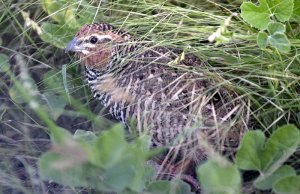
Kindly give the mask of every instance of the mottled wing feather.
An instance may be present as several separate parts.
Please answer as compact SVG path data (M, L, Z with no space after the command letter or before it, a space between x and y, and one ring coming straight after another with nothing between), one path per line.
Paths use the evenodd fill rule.
M179 150L182 151L182 147L194 150L190 153L203 153L198 151L199 135L205 134L210 141L216 141L214 145L226 144L226 141L238 142L242 126L231 121L237 114L240 118L245 112L241 105L241 101L236 94L219 86L206 72L208 66L204 61L192 54L186 54L182 57L182 50L163 47L155 47L147 45L126 45L117 47L117 52L112 60L114 66L110 69L103 73L87 69L87 76L95 97L101 100L104 106L108 108L110 113L130 128L129 124L133 121L136 123L137 132L142 133L146 132L150 134L152 138L152 146L180 146ZM228 142L230 148L232 143ZM223 136L227 138L221 138Z
M219 122L224 117L235 107L235 103L227 103L231 94L226 90L215 87L213 82L208 76L201 72L201 68L205 68L204 62L194 55L190 54L185 55L185 59L176 64L173 63L183 51L179 50L173 50L163 47L155 47L141 53L130 59L122 61L122 69L115 77L118 87L128 91L134 103L122 103L121 108L125 112L126 119L136 119L138 124L138 130L143 131L147 130L152 135L154 144L158 146L174 144L174 139L179 136L177 135L187 133L189 137L193 135L185 131L196 126L198 130L216 132L216 122ZM214 113L212 110L213 105Z

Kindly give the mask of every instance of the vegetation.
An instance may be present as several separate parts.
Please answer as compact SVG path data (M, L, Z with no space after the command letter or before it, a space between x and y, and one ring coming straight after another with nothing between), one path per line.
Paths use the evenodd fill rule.
M83 79L82 67L74 58L67 55L63 49L83 24L101 21L106 22L127 30L139 39L149 39L160 45L178 46L203 58L209 62L210 68L226 86L247 97L251 116L255 125L243 137L239 150L234 158L230 159L224 157L214 150L209 150L208 159L197 167L197 173L202 189L205 193L249 193L253 192L282 193L300 193L300 162L299 158L300 130L300 72L299 68L300 30L300 0L264 0L252 1L230 0L162 0L108 0L104 1L70 0L30 0L24 1L0 0L0 167L0 193L104 193L108 192L125 193L194 193L195 188L176 177L172 180L156 180L153 166L148 164L147 160L163 150L149 148L149 139L146 135L135 138L109 119L99 103L93 100Z

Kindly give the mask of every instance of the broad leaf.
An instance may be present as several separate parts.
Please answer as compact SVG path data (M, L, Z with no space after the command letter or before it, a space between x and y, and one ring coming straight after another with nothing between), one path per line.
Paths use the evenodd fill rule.
M268 28L267 28L269 33L274 35L277 34L281 34L285 33L286 30L285 25L284 25L281 23L275 22L270 23L268 24Z
M96 140L97 138L97 136L91 131L81 130L79 129L75 131L74 135L74 139L79 140L85 141L87 142L91 142Z
M75 0L67 1L45 0L41 0L41 3L43 8L55 21L59 23L64 24L71 27L77 26L78 24L76 20L76 11L77 9L76 2Z
M294 0L294 9L292 17L292 20L297 21L299 22L300 20L300 1L298 0Z
M270 34L270 36L268 36L268 43L272 46L276 48L280 51L286 53L290 51L291 47L291 45L285 33L286 30L285 25L282 24L277 22L273 22L268 25L268 31Z
M274 14L277 19L281 22L283 22L288 21L291 16L293 12L294 0L267 0L268 6L271 10L272 14Z
M290 166L286 165L284 165L279 168L272 174L270 176L266 177L262 174L258 179L256 179L254 183L255 187L261 190L265 190L272 189L273 185L279 180L286 177L294 175L296 175L296 173L294 169Z
M262 48L262 49L267 47L268 43L268 35L264 32L259 32L257 38L257 43L260 48Z
M240 193L241 183L241 178L238 170L236 166L226 161L223 163L219 163L215 161L211 160L208 160L208 161L198 167L197 172L199 179L200 179L201 187L205 193L210 194L231 194Z
M267 27L269 34L267 34L264 32L260 32L258 33L257 42L259 47L261 48L265 48L269 45L275 48L284 53L288 53L290 51L291 47L291 45L286 35L285 34L286 28L285 30L285 25L282 24L277 22L271 22L273 23L269 23L268 28Z
M278 128L264 144L265 138L263 132L259 131L251 131L246 134L242 140L241 146L237 154L236 158L236 162L239 168L246 170L256 170L266 174L263 176L269 176L280 167L283 162L296 151L298 145L300 141L300 134L299 129L292 125L285 125L285 126Z
M162 180L160 181L156 181L149 184L146 189L147 193L156 194L164 194L168 193L177 194L194 194L190 191L190 187L187 183L180 181L182 180L176 180L168 181Z
M140 163L139 167L140 168L135 171L135 176L132 181L130 185L130 188L135 191L137 192L141 192L144 188L147 182L154 179L155 175L155 171L152 166L146 165L144 160L142 165L142 163Z
M300 133L298 128L297 128L293 125L285 125L285 126L278 128L271 136L267 141L263 150L263 151L259 157L260 157L262 166L261 165L263 171L268 171L270 170L274 172L274 171L280 167L283 162L295 152L300 142ZM268 172L271 173L273 172Z
M84 132L79 130L73 137L65 130L58 128L52 131L52 135L54 142L53 149L42 156L39 162L40 170L43 178L50 180L51 179L64 185L86 187L90 187L98 191L119 193L123 193L129 190L133 192L140 193L145 189L145 185L154 178L154 169L146 164L146 157L149 151L149 137L140 138L137 142L127 143L125 140L124 131L121 125L118 125L113 128L102 133L100 137L96 137L93 133Z
M275 184L274 187L274 191L278 194L299 194L300 192L300 176L289 176L291 177L287 177L283 179L282 179Z
M260 153L262 149L265 141L265 136L263 132L259 130L256 131L250 131L246 133L242 140L241 145L236 157L236 163L240 169L249 170L261 170Z
M280 21L283 22L288 21L291 16L293 12L293 0L259 0L259 5L255 5L254 3L250 2L244 2L241 6L241 15L244 20L252 26L253 26L261 30L263 30L267 28L268 24L271 20L271 17L274 16Z
M70 161L61 154L56 153L52 152L48 152L42 156L39 160L38 165L40 174L43 179L52 180L63 185L74 186L87 187L92 185L94 183L90 180L99 180L98 176L102 173L99 169L92 165L86 163L74 165L70 163L68 167L61 167L64 161Z
M288 53L290 51L291 47L291 45L286 35L284 34L274 34L276 35L269 36L268 40L271 46L272 46L276 48L280 51L284 53Z
M259 29L265 29L267 26L270 20L270 16L271 14L269 9L268 8L266 0L259 0L260 5L256 5L251 2L244 2L241 6L241 15L244 20L252 26L253 26Z
M43 32L40 36L43 41L50 43L55 46L59 48L65 48L67 44L74 36L78 28L72 29L68 28L67 26L49 23L50 22L43 22L41 27L42 27Z
M131 156L126 159L128 160L121 160L113 166L109 168L107 168L103 175L104 178L105 176L105 182L107 183L108 187L112 188L112 190L118 193L130 186L133 181L133 180L135 177L135 171L137 170L134 165L131 164L132 160Z
M115 127L107 131L103 132L98 139L94 142L93 147L94 148L90 150L89 155L90 160L93 164L104 168L108 168L113 166L126 154L127 144L125 140L123 127L120 125L116 125Z

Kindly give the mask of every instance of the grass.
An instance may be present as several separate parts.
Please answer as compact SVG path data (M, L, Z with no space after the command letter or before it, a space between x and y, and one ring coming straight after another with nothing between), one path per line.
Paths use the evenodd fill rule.
M299 88L300 79L299 64L299 28L289 31L289 37L294 49L286 55L269 48L262 50L258 48L256 41L256 30L250 27L238 16L233 16L221 38L219 45L207 42L208 37L218 30L232 14L238 12L241 1L218 0L212 1L206 1L186 0L181 2L176 0L162 1L142 1L124 0L96 2L92 1L68 1L61 7L49 6L46 10L44 1L7 1L1 0L0 5L0 52L9 57L0 64L9 64L10 71L5 71L1 65L0 74L0 188L2 193L18 192L23 193L61 193L68 192L81 193L80 189L65 187L41 180L36 169L36 164L39 156L50 148L49 132L58 127L66 128L73 133L78 129L89 130L98 133L111 127L113 122L108 119L108 115L96 101L92 99L88 88L83 80L83 69L76 60L64 53L62 47L73 37L76 30L84 23L90 23L94 21L105 21L128 31L140 40L150 40L159 45L178 46L203 58L208 61L210 70L218 73L212 76L218 76L222 84L230 87L239 94L248 98L251 105L251 114L257 124L255 128L260 129L269 134L283 124L292 123L300 127L299 111L300 107ZM47 34L41 35L37 33L40 26L45 28L45 24L56 24L58 28L48 28ZM297 154L288 161L299 171L299 160ZM77 14L77 18L66 15L66 10L70 10ZM25 21L35 22L27 27ZM24 12L28 13L30 17L24 16Z

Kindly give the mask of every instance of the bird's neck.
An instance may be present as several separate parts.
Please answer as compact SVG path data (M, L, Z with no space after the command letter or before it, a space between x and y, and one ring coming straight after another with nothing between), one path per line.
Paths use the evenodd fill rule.
M105 74L105 72L104 72L99 69L91 68L87 66L85 66L85 70L86 78L88 83L91 84L97 81L98 78Z

